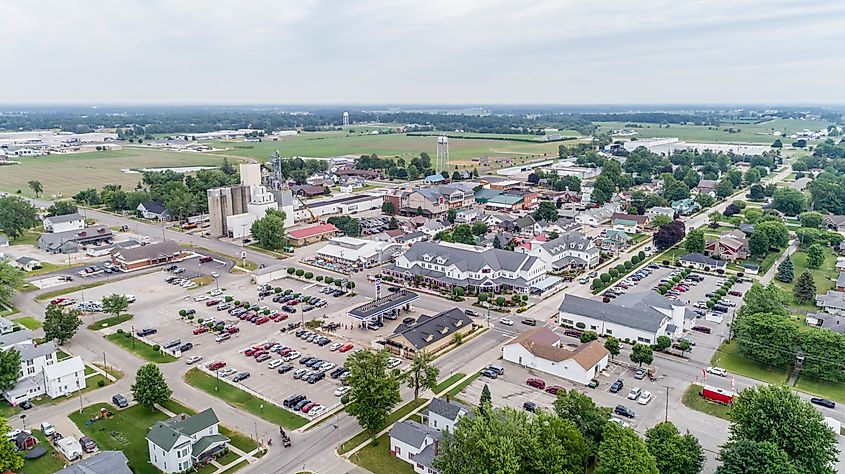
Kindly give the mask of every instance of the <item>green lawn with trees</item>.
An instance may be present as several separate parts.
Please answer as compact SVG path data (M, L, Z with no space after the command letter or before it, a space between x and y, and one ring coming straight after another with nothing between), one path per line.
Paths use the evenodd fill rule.
M811 268L808 264L808 253L804 250L796 250L790 257L794 270L794 280L788 283L780 281L776 278L772 281L779 287L783 289L790 295L791 299L787 302L789 305L808 310L818 310L814 303L808 304L802 304L795 301L793 294L794 287L799 276L805 271L809 271L815 282L816 290L818 294L823 294L833 288L838 274L835 269L837 256L831 249L824 247L823 252L824 258L822 263L816 268Z
M131 333L120 330L117 332L107 335L106 339L141 358L150 362L159 363L167 363L176 361L176 358L159 350L134 337Z

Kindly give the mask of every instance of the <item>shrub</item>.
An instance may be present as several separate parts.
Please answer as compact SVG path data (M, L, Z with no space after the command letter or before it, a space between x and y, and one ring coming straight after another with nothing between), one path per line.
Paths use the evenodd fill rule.
M630 261L626 261L624 264L625 270L627 271L632 269L633 267L633 263Z
M305 278L309 280L313 278L313 276L314 276L312 272L305 272L304 275Z
M585 323L581 322L577 322L575 326L579 329L585 329L586 326Z
M233 301L233 297L231 296L226 296L225 299L226 302L230 302Z
M744 277L744 273L742 272L738 272L736 275L736 277L740 278Z
M483 302L487 301L490 297L491 296L489 293L483 292L478 294L478 300L479 302Z
M278 294L282 292L282 289L279 287L275 287L273 291L274 291L275 294Z
M662 260L661 264L662 263L664 265L669 265L670 263L670 261L668 260Z
M194 319L194 315L189 315L188 314L187 319L190 321Z
M465 291L464 288L460 287L455 287L454 290L454 294L459 297L464 295Z
M332 284L332 283L334 280L335 279L331 276L326 276L324 280L326 284Z
M124 332L124 330L122 329L117 329L117 333L119 334L123 334Z
M341 280L334 280L334 284L338 287L342 287L343 283Z
M198 321L199 324L202 324L204 320L203 318L199 318Z
M603 283L607 284L606 283L610 282L610 281L612 277L607 273L603 273L600 275L600 279Z
M594 278L596 279L593 279L591 286L594 289L598 289L602 287L603 286L603 282L598 278Z
M505 297L501 296L497 296L499 297L496 297L495 302L498 306L503 306L506 300Z
M293 275L296 271L297 270L293 267L288 267L287 270L286 270L289 275Z
M638 255L634 255L630 260L633 264L636 264L640 262L641 260Z
M287 289L284 291L284 295L289 295L293 292L292 291L291 289Z
M644 260L646 257L646 253L642 250L638 252L637 256L638 256L640 260Z
M316 278L316 281L320 282L323 281L324 277L322 275L318 275Z
M708 301L707 301L706 305L708 308L712 308L715 304L713 300L712 299Z
M626 266L623 264L619 264L615 267L620 274L626 270Z
M298 269L295 271L295 275L299 277L305 276L304 275L305 271L302 269Z
M727 291L723 288L721 288L716 291L716 294L722 297L724 297L727 293Z
M152 345L152 349L155 351L159 351L160 350L160 346L157 344L153 346Z
M181 310L179 310L178 314L183 317L186 315L187 311L183 309Z
M617 268L613 268L609 270L610 276L610 277L615 279L619 274L619 270L615 269Z
M269 309L265 309L263 312L264 315L268 315L270 314L270 310Z
M721 268L719 268L715 271L720 275L725 273L725 270Z
M242 305L242 302L238 300L235 300L234 302L234 306L239 307Z
M106 384L105 380L102 380L102 379L97 382L98 387L104 387Z

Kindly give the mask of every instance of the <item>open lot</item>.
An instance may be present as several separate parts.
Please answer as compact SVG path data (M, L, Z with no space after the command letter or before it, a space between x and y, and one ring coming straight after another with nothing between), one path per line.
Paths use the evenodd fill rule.
M742 123L738 124L724 123L718 127L691 125L683 125L671 124L668 128L664 128L657 124L641 123L642 128L635 128L639 139L658 137L675 137L689 142L700 143L746 143L771 144L776 137L771 134L775 131L787 132L785 134L801 131L805 129L819 130L828 126L831 122L820 120L777 119L757 124L749 123ZM623 122L598 122L600 131L606 131L627 128ZM738 133L727 132L728 128L739 129ZM792 143L790 139L782 137L784 144Z

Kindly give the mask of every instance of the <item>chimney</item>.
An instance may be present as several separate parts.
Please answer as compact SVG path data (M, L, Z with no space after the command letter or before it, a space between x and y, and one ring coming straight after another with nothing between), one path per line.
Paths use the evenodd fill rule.
M439 453L439 441L435 439L434 442L434 449L435 455L436 457Z
M184 421L187 417L185 413L182 413L180 416L181 420L183 420Z

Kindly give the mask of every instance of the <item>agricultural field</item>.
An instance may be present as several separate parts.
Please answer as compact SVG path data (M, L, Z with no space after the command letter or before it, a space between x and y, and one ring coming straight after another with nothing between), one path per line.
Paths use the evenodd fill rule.
M124 169L193 166L220 166L224 157L220 155L170 151L143 147L127 147L122 150L85 153L53 155L29 158L19 158L22 164L16 165L4 166L0 172L0 191L13 193L20 189L23 195L33 195L27 184L31 179L37 179L43 184L45 197L62 194L67 198L82 189L93 187L101 188L105 184L121 184L124 189L133 190L141 178L140 174L123 172Z
M776 137L771 134L775 131L779 131L789 134L807 129L818 130L831 124L831 122L818 120L778 119L759 124L739 123L735 124L724 123L719 127L671 124L668 128L661 128L658 124L640 123L644 128L636 128L638 138L669 137L676 137L683 140L695 143L740 143L771 144ZM598 122L599 130L604 131L626 128L624 122ZM726 128L740 129L740 133L727 133ZM785 143L792 140L786 139Z

